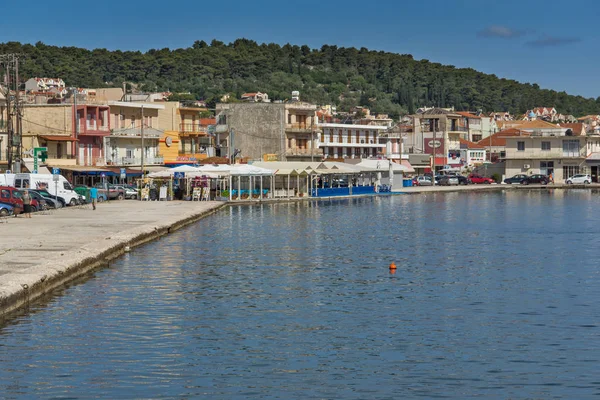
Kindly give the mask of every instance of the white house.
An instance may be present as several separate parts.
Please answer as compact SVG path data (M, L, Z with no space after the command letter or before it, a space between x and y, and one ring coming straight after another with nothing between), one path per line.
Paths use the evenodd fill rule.
M144 154L144 165L162 165L164 160L159 153L159 140L164 132L158 129L158 110L162 110L166 106L155 103L140 103L132 102L110 101L111 134L104 138L106 164L116 166L140 166L142 159L142 150ZM142 133L144 143L142 148Z

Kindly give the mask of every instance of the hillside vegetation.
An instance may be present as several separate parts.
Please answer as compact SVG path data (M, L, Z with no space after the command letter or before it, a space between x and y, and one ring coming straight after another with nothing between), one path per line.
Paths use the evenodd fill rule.
M375 112L389 113L392 117L413 112L419 106L454 107L459 110L508 111L517 114L537 106L554 106L562 113L578 116L586 114L600 114L600 99L589 99L551 90L541 89L535 84L523 83L478 72L472 69L461 69L424 60L416 61L413 56L325 45L318 49L311 49L307 46L260 44L244 38L228 44L215 40L209 44L198 40L190 48L150 50L146 52L94 50L72 47L49 46L39 42L34 45L12 42L0 44L0 53L22 52L27 56L21 67L21 77L62 77L69 86L89 87L120 86L124 81L138 84L140 88L150 91L190 92L197 99L206 99L211 106L225 93L239 94L250 91L268 92L270 98L283 100L289 98L292 90L300 90L302 99L319 104L336 104L341 111L357 105L368 106Z

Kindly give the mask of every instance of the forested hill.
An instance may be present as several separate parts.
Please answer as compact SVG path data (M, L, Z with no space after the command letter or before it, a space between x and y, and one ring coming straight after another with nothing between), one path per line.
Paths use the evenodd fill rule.
M83 48L50 46L40 43L34 45L11 42L0 44L0 53L24 53L26 57L20 69L22 77L61 77L70 86L89 87L120 86L123 81L138 83L142 89L152 91L190 92L198 99L207 99L212 104L223 94L231 92L237 95L249 91L267 92L272 99L288 99L293 90L300 90L302 99L319 104L337 104L339 109L344 110L356 105L368 106L375 112L385 112L395 117L400 114L411 113L419 106L455 107L459 110L509 111L518 114L537 106L555 106L560 113L578 116L586 114L600 114L600 99L589 99L551 90L541 90L537 84L525 84L468 69L461 69L423 60L417 61L410 55L405 55L325 45L318 49L311 49L307 46L260 44L244 38L229 44L214 40L209 44L198 40L190 48L150 50L144 53L128 51L88 50Z

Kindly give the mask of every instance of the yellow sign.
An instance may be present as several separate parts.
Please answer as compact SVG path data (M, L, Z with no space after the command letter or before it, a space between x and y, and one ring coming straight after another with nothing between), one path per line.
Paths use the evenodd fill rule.
M270 161L278 161L278 159L277 154L264 154L263 157L263 161L267 162Z

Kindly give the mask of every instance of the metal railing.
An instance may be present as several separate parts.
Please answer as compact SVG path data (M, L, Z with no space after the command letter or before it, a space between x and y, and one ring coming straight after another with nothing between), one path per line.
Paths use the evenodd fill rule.
M185 133L194 133L207 134L207 127L203 126L198 123L181 123L180 126L180 132Z
M134 165L141 165L141 157L116 157L114 158L107 159L107 163L111 165L121 166ZM164 157L144 157L144 165L160 165L164 164Z

